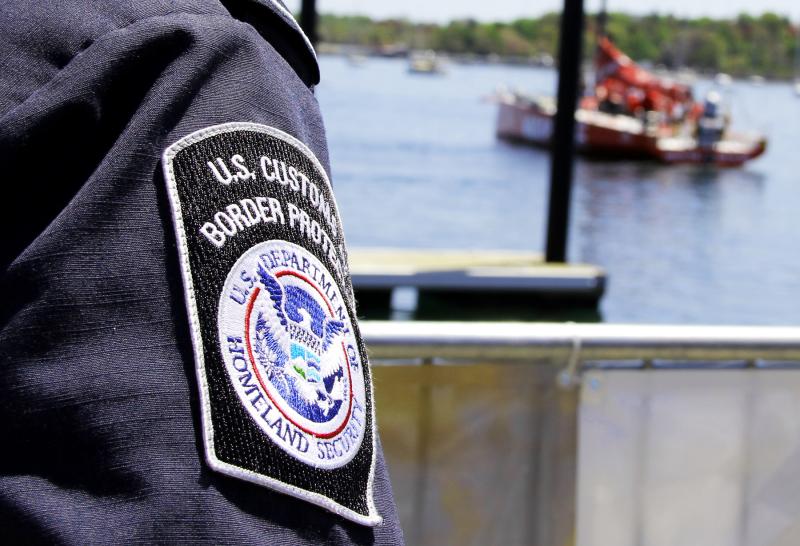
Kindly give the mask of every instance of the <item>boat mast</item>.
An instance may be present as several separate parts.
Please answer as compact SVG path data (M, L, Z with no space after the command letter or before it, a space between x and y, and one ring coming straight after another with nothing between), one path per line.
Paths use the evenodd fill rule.
M596 19L594 59L593 67L595 78L595 87L600 83L597 79L597 61L600 51L600 42L602 38L606 36L607 17L606 0L602 0L600 10L597 15Z
M601 7L596 19L596 39L599 43L599 39L606 36L607 14L606 4L606 0L602 0Z
M796 95L800 96L800 22L795 28L796 39L794 51L794 89Z

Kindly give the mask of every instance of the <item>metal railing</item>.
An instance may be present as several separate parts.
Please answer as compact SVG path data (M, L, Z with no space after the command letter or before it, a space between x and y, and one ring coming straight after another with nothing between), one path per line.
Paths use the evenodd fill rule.
M361 327L371 358L376 361L397 359L489 360L550 359L573 364L590 361L606 361L610 367L618 360L620 366L631 367L631 361L638 361L642 367L658 361L681 362L726 362L737 361L743 366L777 364L800 367L800 327L722 326L692 326L549 323L364 321Z

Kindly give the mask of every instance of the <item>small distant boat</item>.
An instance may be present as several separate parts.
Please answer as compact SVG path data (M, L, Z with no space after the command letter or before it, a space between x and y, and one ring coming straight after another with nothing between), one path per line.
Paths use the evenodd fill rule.
M537 60L537 64L544 67L553 67L555 63L554 58L550 55L546 53L543 53L538 56Z
M355 67L361 67L366 63L367 59L365 55L356 53L348 54L346 58L349 65Z
M729 131L730 115L723 111L720 94L713 92L708 94L703 102L694 101L689 86L657 78L634 63L605 37L600 40L595 66L596 82L594 95L583 97L576 113L576 145L579 152L603 158L636 159L654 159L667 163L699 163L723 166L737 166L764 153L768 141L761 135L738 133ZM518 92L501 92L496 97L499 107L496 133L501 138L546 147L550 145L557 104L552 98L528 96Z
M445 70L442 59L432 50L426 50L428 51L414 52L410 54L408 72L416 74L443 74Z
M733 81L732 77L726 73L717 73L714 79L716 84L722 87L730 86Z

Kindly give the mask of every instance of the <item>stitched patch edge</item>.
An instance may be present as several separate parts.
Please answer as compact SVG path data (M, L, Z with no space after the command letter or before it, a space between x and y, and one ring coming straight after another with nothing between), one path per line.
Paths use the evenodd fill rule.
M218 472L269 488L324 508L348 520L367 526L378 526L383 521L375 506L373 493L377 452L377 428L375 418L374 389L372 380L368 386L371 401L372 437L372 454L366 492L367 497L368 515L358 513L321 494L309 491L217 459L214 447L214 434L211 418L211 407L199 317L191 271L188 246L183 217L172 161L178 153L189 146L215 135L243 130L263 133L284 141L302 152L313 163L333 196L331 185L326 172L313 152L303 143L294 137L274 127L250 122L229 122L200 129L180 139L168 147L162 155L162 166L172 215L184 292L184 298L188 314L190 334L194 355L195 369L201 397L201 419L203 440L206 458L210 468ZM339 216L335 201L332 206Z

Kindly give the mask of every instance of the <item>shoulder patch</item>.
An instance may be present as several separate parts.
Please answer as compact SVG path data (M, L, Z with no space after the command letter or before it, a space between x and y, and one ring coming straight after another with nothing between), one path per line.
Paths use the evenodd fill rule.
M375 463L374 413L369 365L357 324L341 223L327 174L312 152L297 139L272 127L248 123L230 123L201 129L170 146L163 155L163 167L173 216L201 399L203 435L207 460L211 469L303 499L358 523L375 526L382 521L374 506L372 489Z

